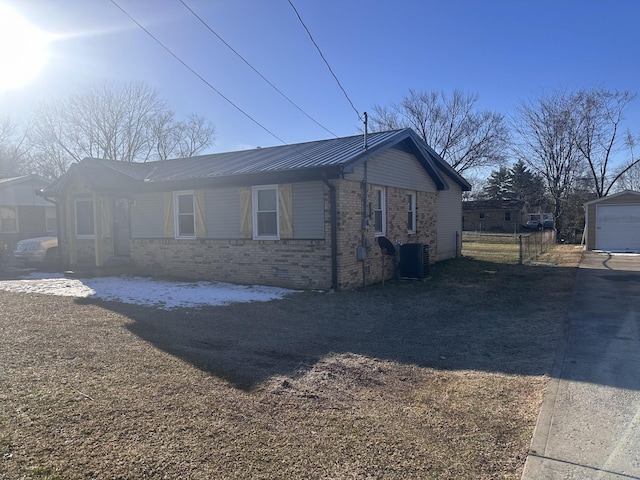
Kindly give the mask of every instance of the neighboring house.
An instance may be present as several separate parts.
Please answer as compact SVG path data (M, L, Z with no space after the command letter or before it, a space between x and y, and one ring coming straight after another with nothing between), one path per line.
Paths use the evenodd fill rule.
M16 243L20 240L36 236L42 236L47 234L54 235L56 231L56 210L55 205L35 193L48 186L48 182L40 176L34 175L25 175L20 177L0 178L0 242L6 243L9 251L12 251Z
M383 263L377 237L386 236L392 243L422 243L428 245L430 261L452 258L459 254L462 212L461 197L471 186L410 129L368 134L366 149L363 135L297 144L145 163L128 163L90 158L72 166L62 178L41 194L57 201L63 231L59 235L63 261L70 266L88 263L100 267L122 258L130 258L135 268L160 275L299 288L350 289L396 276L397 256Z
M585 203L585 214L586 222L585 227L586 235L585 240L586 250L599 250L615 252L640 252L640 192L628 190L590 201Z
M530 211L529 206L525 201L485 200L475 200L473 201L466 201L462 203L463 215L463 229L467 231L490 232L503 232L510 233L522 231L522 225L526 224Z

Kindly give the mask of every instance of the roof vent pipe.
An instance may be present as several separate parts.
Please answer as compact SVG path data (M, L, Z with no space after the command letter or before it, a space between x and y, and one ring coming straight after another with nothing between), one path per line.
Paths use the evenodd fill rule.
M363 149L367 150L366 149L368 148L367 141L367 136L368 120L368 116L367 112L364 112L364 142Z

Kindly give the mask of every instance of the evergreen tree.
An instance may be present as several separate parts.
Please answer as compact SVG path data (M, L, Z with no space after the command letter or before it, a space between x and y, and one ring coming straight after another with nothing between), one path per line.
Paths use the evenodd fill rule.
M508 200L511 194L511 177L510 172L506 167L502 166L497 170L492 171L487 181L487 184L484 190L487 199L494 200Z
M505 167L501 167L497 170L492 171L484 189L484 193L487 199L495 200L510 201L516 200L523 201L536 205L542 201L544 194L544 184L542 178L538 175L530 171L523 161L519 161L510 168Z
M544 183L542 178L538 175L533 173L525 164L521 159L513 165L509 171L511 182L511 199L525 201L531 204L538 204L542 201L544 194Z

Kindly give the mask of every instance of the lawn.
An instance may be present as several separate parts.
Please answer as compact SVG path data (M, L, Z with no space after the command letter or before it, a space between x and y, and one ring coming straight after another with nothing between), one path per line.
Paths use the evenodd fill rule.
M553 360L562 333L579 253L571 247L556 247L549 254L558 267L513 265L469 257L436 264L426 282L391 282L353 292L335 293L303 292L270 302L168 311L133 305L0 291L0 479L163 478L200 479L205 478L246 479L297 478L328 479L519 479Z

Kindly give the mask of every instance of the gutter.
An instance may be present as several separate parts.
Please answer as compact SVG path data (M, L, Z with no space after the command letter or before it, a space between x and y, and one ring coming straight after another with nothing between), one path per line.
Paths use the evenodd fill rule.
M329 182L325 176L323 176L323 183L329 188L330 194L331 239L331 247L332 281L332 289L337 292L338 284L338 270L337 255L338 251L337 238L338 225L337 218L337 206L336 189L335 185Z

